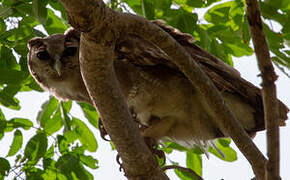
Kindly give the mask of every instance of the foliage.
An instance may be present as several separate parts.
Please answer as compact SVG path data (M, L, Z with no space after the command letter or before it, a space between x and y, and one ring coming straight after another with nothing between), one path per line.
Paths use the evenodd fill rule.
M36 121L22 118L15 118L7 120L0 108L0 141L7 133L13 133L13 140L8 153L6 157L0 157L0 179L12 172L24 173L27 179L93 179L87 168L96 169L98 161L87 153L97 151L97 143L91 129L83 122L70 114L72 102L59 102L52 96L48 101L43 103L42 107L38 114ZM111 0L108 6L119 11L128 11L150 19L163 19L169 24L183 31L192 34L196 39L196 43L200 46L232 66L232 56L239 57L253 55L245 10L245 0L222 1L218 0L124 0ZM33 37L56 33L62 33L69 27L63 6L56 0L1 0L0 13L0 105L15 110L21 110L19 101L15 96L18 92L29 91L42 91L30 75L27 66L27 41ZM290 68L290 0L265 0L260 2L264 25L264 29L269 43L273 61L281 68ZM186 155L186 166L202 176L202 157L203 151L196 147L192 148L187 148L172 142L168 142L160 148L169 155L173 151L183 151ZM215 142L221 153L212 147L207 151L226 161L236 161L236 154L229 146L231 140L221 139ZM98 113L90 105L83 103L78 103L92 127L98 128ZM34 128L35 135L29 140L27 144L23 144L23 132ZM182 179L195 179L190 174L176 170L176 174ZM273 29L272 24L280 24L281 30ZM7 157L15 157L15 162L7 161ZM54 15L57 10L58 15ZM24 152L19 151L24 148Z

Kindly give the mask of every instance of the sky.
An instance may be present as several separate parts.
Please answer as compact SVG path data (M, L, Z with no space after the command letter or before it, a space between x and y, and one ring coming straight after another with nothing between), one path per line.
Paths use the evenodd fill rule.
M210 154L209 158L203 157L203 177L207 180L233 180L231 179L240 180L245 180L254 177L250 165L234 144L233 143L233 148L238 152L238 160L234 162L225 162ZM98 130L93 130L97 139L99 147L96 153L91 154L99 160L99 169L91 171L95 178L96 179L116 179L120 180L127 179L123 176L123 172L119 172L119 167L115 160L116 155L116 151L112 151L109 143L101 139ZM43 102L49 98L49 93L27 92L16 94L16 98L19 98L22 109L19 111L10 110L0 105L0 107L3 111L7 119L14 117L22 117L27 118L33 121L36 126L36 119L37 113L40 109ZM290 135L290 126L288 121L286 127L280 127L281 147L281 176L283 180L290 180L289 166L290 158L290 142L288 138ZM259 86L261 81L258 77L259 72L257 68L255 57L251 56L252 57L244 57L234 61L235 68L238 69L242 77L256 85ZM288 78L276 68L276 71L279 76L277 83L277 93L280 100L290 107L290 98L289 94L290 84L290 79ZM7 145L12 143L13 133L7 133L4 138L0 141L0 157L7 155L9 148L5 149L2 147L10 147ZM254 139L254 141L260 150L266 155L265 132L259 132ZM168 156L170 160L176 161L181 163L181 165L185 166L185 153L175 152ZM82 113L78 106L74 105L71 114L74 116L78 117L84 121L87 121L82 115ZM24 138L25 136L24 144L35 134L34 129L23 132ZM167 173L172 180L178 179L172 170ZM94 128L89 125L92 130ZM12 179L11 177L6 178L8 179Z

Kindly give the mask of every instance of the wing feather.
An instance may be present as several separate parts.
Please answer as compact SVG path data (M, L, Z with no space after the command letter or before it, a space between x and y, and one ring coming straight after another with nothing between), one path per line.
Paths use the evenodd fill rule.
M188 53L192 56L193 60L197 61L200 66L203 70L211 79L215 85L221 92L225 91L237 95L242 99L253 107L256 111L255 115L256 127L251 133L256 131L265 129L263 106L261 92L259 88L242 78L239 72L221 60L194 44L194 38L189 34L180 32L180 31L170 26L165 25L163 21L159 20L151 21L170 35L187 50ZM116 52L120 59L125 58L130 62L138 66L152 66L162 64L179 71L176 65L171 61L169 56L164 51L154 44L135 34L128 34L127 38L117 43L117 47ZM287 118L287 114L290 110L279 100L279 113L280 125L285 125L285 121Z

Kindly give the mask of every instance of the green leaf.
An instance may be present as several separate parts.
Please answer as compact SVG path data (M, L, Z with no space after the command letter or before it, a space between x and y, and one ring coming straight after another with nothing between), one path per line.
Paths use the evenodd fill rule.
M122 2L126 2L129 7L137 14L141 16L143 16L142 8L141 5L142 1L140 0L122 0Z
M182 146L174 142L165 142L165 143L167 147L167 148L171 148L179 151L188 151L188 148Z
M260 2L259 4L261 11L263 17L270 20L274 20L282 24L286 21L286 17L279 13L278 14L278 9L276 8L275 7L263 2Z
M45 24L44 25L45 30L50 34L61 33L62 33L68 28L64 22L63 21L63 20L56 16L54 12L52 10L48 9L47 8L48 13L47 16L47 20Z
M71 151L73 154L78 156L79 158L79 156L84 154L86 149L84 146L80 146L78 145L72 148L74 149Z
M45 180L56 180L54 179L61 180L67 180L62 174L62 177L60 177L61 174L55 170L57 168L50 169L52 168L47 168L46 170L45 168L45 172L40 176Z
M40 176L45 180L68 180L62 175L63 178L60 178L59 175L61 175L55 167L47 166L49 167L45 168L45 172ZM55 165L56 162L50 159L50 160L54 162Z
M246 56L244 55L248 56L253 55L253 49L251 48L247 45L241 42L236 42L234 43L229 43L223 45L227 47L228 47L230 51L230 53L234 56L239 57Z
M196 180L196 177L191 174L191 173L177 169L174 169L175 174L182 180Z
M79 138L79 134L75 131L73 131L69 130L71 131L66 131L64 134L64 136L66 140L67 143L73 143L75 140Z
M47 2L46 0L34 0L32 3L33 6L33 10L34 18L35 16L37 20L42 24L44 24L46 21L47 14L47 10L46 6Z
M4 119L5 120L0 119L0 140L4 137L4 133L6 129L7 125L7 121Z
M60 2L56 1L50 1L48 2L50 6L51 4L51 7L55 10L57 10L61 12L61 16L64 20L68 20L65 18L67 18L66 13L66 11L64 7Z
M270 6L274 7L274 8L278 9L282 8L283 0L275 0L275 2L274 2L270 0L265 0L265 3L269 5Z
M6 18L10 16L11 14L12 16L13 10L9 7L8 7L0 6L0 18Z
M183 32L192 34L195 28L198 17L196 13L190 13L186 11L183 9L178 9L176 10L172 10L166 13L165 15L166 17L167 15L166 20L168 20L169 24L175 27L181 31Z
M10 149L7 156L12 156L14 155L21 149L23 141L23 136L20 130L16 130L14 133L14 136L12 144L10 147Z
M72 101L64 102L60 101L62 102L59 102L60 106L61 117L64 123L65 128L64 131L71 130L71 120L69 116L68 117L68 113L70 110L72 105Z
M66 139L64 136L58 135L57 138L58 147L59 151L61 154L65 154L65 153L69 152L69 147L68 149L69 145L69 141L68 143Z
M58 168L62 174L66 176L67 179L80 179L89 180L93 180L93 176L81 165L80 160L80 159L75 156L71 154L65 154L58 159L56 163L56 168Z
M210 50L210 38L207 31L203 30L202 28L198 28L198 31L200 35L200 46L204 48L206 50Z
M7 28L7 26L4 21L5 20L1 20L0 18L0 34L5 33L5 32Z
M5 176L6 174L7 173L8 173L11 167L10 166L9 161L1 157L0 158L0 175Z
M149 0L142 0L142 8L143 16L150 20L154 19L155 14L154 10L155 10L153 5L151 1Z
M95 108L92 106L86 103L78 103L82 110L84 114L84 115L91 124L92 125L96 128L98 128L98 121L99 115Z
M94 135L91 131L86 125L85 123L84 123L80 120L76 118L73 118L72 121L73 128L77 133L79 136L79 138L78 138L83 145L84 146L85 146L87 150L91 152L95 152L97 149L98 145Z
M37 84L36 82L32 76L31 75L25 80L25 84L23 84L23 85L19 91L29 91L34 90L39 92L43 92L43 89L39 86L38 82Z
M98 165L98 160L94 159L92 156L80 155L80 161L86 165L87 166L93 169L97 169L98 168L97 163Z
M18 71L20 70L20 66L17 62L16 59L13 54L11 49L8 48L4 46L0 46L1 47L0 50L1 54L0 52L0 67L3 68L12 70L16 70Z
M190 152L186 152L186 163L187 167L191 169L195 172L200 176L202 176L202 158L201 154L198 154ZM195 176L193 179L195 178L196 180Z
M216 144L217 150L218 148L220 152L219 152L214 148L210 147L207 151L213 154L219 158L225 161L232 162L236 160L237 160L237 155L235 151L229 146L230 140L228 139L218 139ZM220 154L222 153L224 156L224 157Z
M245 9L244 5L242 1L233 1L233 3L230 9L229 13L229 17L230 21L229 22L232 29L232 30L236 31L240 29L242 25L242 22L244 14L244 9Z
M54 115L53 113L53 116L49 119L47 120L45 126L44 124L44 129L46 133L50 134L50 135L58 131L62 128L63 124L63 122L59 108L58 109Z
M5 116L1 109L0 110L0 120L6 120Z
M204 5L204 1L202 0L187 0L186 3L188 5L194 7L198 7L199 8L203 6Z
M26 179L31 180L29 179L36 180L43 180L42 176L44 173L45 172L41 169L33 167L31 167L31 166L27 168L25 172L26 176Z
M221 139L217 139L217 142L223 146L225 147L229 147L231 142L231 139L227 138L219 138Z
M51 145L51 146L46 152L44 156L44 158L52 158L54 155L54 150L55 146L53 145Z
M187 167L194 171L195 172L199 175L201 176L202 174L202 159L201 154L197 153L193 153L192 151L187 151L186 154L186 163ZM196 176L194 176L190 173L185 171L180 171L182 170L175 169L174 172L175 170L176 175L182 179L183 180L197 180Z
M60 107L57 99L51 96L50 99L43 104L40 111L39 112L37 118L37 120L40 124L48 134L52 134L60 129L63 125L63 123L61 115Z
M153 3L155 8L165 11L166 11L170 8L172 4L172 0L162 0L158 1L154 0L152 1Z
M24 79L26 79L27 75L25 72L21 71L8 69L3 69L1 66L0 71L0 84L12 84L16 85L21 84Z
M272 52L273 49L278 50L276 49L284 48L283 41L283 39L281 35L279 34L281 33L277 33L271 30L268 25L264 24L263 25L264 31L268 41L269 46Z
M211 23L216 24L227 24L229 21L229 13L231 6L232 8L233 2L234 1L229 1L227 2L213 6L212 8L208 10L206 14L204 16L205 20Z
M30 139L25 148L24 157L24 159L28 159L29 163L30 163L34 165L38 162L40 158L41 158L45 155L47 148L48 143L47 138L47 136L42 132L40 132L38 133Z
M37 117L37 121L42 127L45 126L47 120L51 118L52 115L56 110L58 106L58 100L55 98L51 96L49 100L42 104L41 109L38 113Z
M8 108L16 110L19 110L21 108L19 104L19 100L13 96L19 91L20 87L21 86L15 85L7 85L6 87L1 90L0 91L0 103Z
M282 52L276 50L272 50L273 53L278 57L274 58L276 57L271 58L277 61L277 62L284 66L289 68L290 66L290 56Z
M249 28L247 20L247 16L244 16L242 30L242 39L245 44L249 44L249 42L251 38L250 31L249 33Z
M10 131L10 129L13 130L16 128L20 128L20 127L26 130L29 130L32 126L33 128L33 124L29 119L21 118L14 118L12 119L8 121L7 121L9 129L5 131Z

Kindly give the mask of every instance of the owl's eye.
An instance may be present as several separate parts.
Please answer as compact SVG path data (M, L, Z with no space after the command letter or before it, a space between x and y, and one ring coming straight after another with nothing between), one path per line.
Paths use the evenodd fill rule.
M46 51L41 51L39 52L35 55L39 58L38 59L42 60L46 60L50 58L50 56L48 52Z
M63 55L64 57L68 56L72 56L76 54L77 50L77 47L68 47L64 50Z

